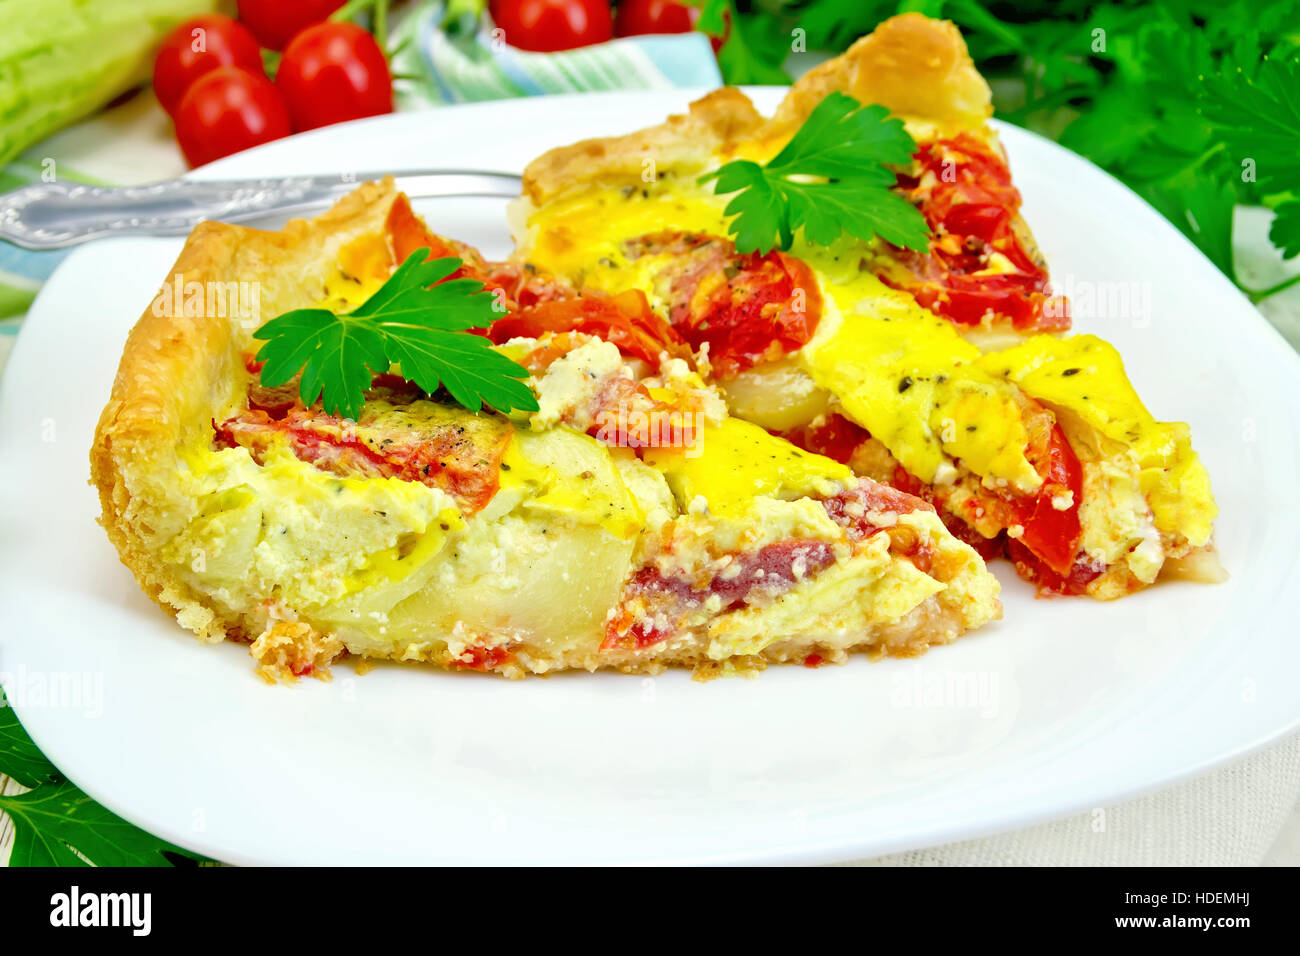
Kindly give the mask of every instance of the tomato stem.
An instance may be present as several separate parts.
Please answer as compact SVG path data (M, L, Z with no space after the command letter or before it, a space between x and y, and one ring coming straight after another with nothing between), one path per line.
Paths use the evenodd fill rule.
M369 28L387 57L391 59L393 53L388 51L388 9L390 0L349 0L331 16L330 21L353 21L361 14L367 11L371 13Z
M389 49L387 49L387 53L390 60L394 58L399 54L410 44L412 37L411 33L407 32L400 40Z
M269 79L274 80L282 57L282 52L265 48L260 51L264 69Z
M334 21L353 21L357 15L371 9L379 0L349 0L329 17Z
M389 0L379 0L375 3L372 26L372 31L382 49L387 50L388 38L387 16Z

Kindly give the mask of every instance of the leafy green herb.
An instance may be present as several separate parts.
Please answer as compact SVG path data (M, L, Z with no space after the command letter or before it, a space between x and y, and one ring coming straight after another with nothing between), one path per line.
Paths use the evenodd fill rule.
M174 866L173 857L202 859L130 824L98 804L61 775L31 741L0 690L0 771L32 790L19 795L0 795L0 810L7 814L15 827L9 866Z
M825 96L778 155L764 165L747 160L735 160L700 178L700 183L716 180L715 192L722 194L737 192L724 211L733 218L728 227L739 251L767 253L775 246L788 250L799 228L808 242L831 245L845 232L865 241L878 236L897 245L919 250L927 249L928 228L922 213L891 189L897 178L889 166L909 164L916 145L899 120L890 118L883 106L863 106L850 96L838 92Z
M1300 59L1293 50L1289 57L1264 57L1256 63L1207 78L1201 111L1217 128L1229 168L1237 172L1242 180L1254 182L1262 201L1277 213L1269 233L1271 241L1288 258L1300 254L1300 176L1296 164L1300 154Z
M1248 163L1255 172L1260 188L1266 193L1285 191L1297 184L1296 162L1300 155L1300 59L1277 59L1265 56L1250 73L1240 67L1207 79L1202 113L1217 126L1233 162L1239 167Z
M463 407L476 412L485 404L500 410L537 410L536 398L523 381L529 372L494 349L486 338L465 330L486 328L500 315L494 307L495 299L478 281L465 278L444 281L462 265L457 258L428 259L430 249L417 249L363 305L341 316L321 307L293 310L267 322L253 335L266 341L258 353L263 385L283 385L301 371L299 393L305 406L321 400L326 411L356 420L374 374L387 372L394 363L401 367L401 375L431 395L443 386Z

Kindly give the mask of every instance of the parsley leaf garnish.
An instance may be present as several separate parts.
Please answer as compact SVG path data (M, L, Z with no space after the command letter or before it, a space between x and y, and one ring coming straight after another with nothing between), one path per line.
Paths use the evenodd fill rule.
M267 343L258 351L262 385L283 385L301 371L299 394L305 406L320 401L327 412L356 420L375 373L387 373L393 364L400 366L401 375L431 395L443 386L466 409L477 412L485 404L499 410L538 410L536 398L524 382L529 372L494 349L486 338L466 330L487 328L500 315L494 307L495 299L477 280L462 278L443 282L463 264L458 258L427 259L430 249L417 249L367 301L349 313L337 314L325 308L296 309L270 320L253 334Z
M887 109L877 105L864 106L847 94L832 92L819 103L785 147L764 165L748 160L735 160L700 178L701 184L716 179L715 193L738 193L726 206L730 232L740 253L767 253L774 247L790 249L796 230L802 229L806 241L829 246L845 232L864 241L878 236L898 246L923 251L928 248L929 229L920 211L891 189L897 180L890 166L909 164L916 145L899 119L889 117Z
M10 819L15 830L9 866L168 866L183 858L203 859L141 830L102 807L60 774L29 738L0 689L0 770L22 785L33 789L26 793L0 795L0 808Z

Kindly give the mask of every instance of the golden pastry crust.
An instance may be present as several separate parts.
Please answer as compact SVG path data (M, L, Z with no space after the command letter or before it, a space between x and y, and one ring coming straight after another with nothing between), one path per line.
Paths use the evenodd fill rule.
M235 371L261 319L247 322L234 316L207 315L206 308L199 314L187 314L185 309L156 310L152 302L130 333L108 402L100 417L90 455L91 481L98 489L102 508L101 522L125 565L133 572L147 594L206 642L245 636L246 623L222 611L176 576L159 557L158 547L191 517L192 503L178 493L175 480L181 447L199 430L210 428L212 410L228 399L236 381ZM167 280L185 289L188 283L258 282L263 316L316 301L335 250L350 238L379 230L397 193L391 177L380 183L366 183L316 220L293 220L277 233L212 222L201 223L189 237Z
M652 161L654 175L681 173L687 175L702 171L712 153L758 135L765 122L748 97L735 88L726 87L713 92L690 105L688 114L672 115L662 124L621 136L589 139L548 151L526 166L523 177L523 195L539 206L573 191L588 189L592 183L614 185L640 179Z
M992 114L991 91L975 67L958 28L949 21L934 20L917 13L906 13L881 22L874 32L857 40L849 50L806 73L791 89L771 121L768 133L792 132L827 94L839 90L862 102L882 105L903 118L934 123L942 129L981 129Z

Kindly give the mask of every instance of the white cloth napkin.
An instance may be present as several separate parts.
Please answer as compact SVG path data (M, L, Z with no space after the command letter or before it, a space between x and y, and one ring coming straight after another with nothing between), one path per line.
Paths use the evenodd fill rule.
M900 853L850 864L857 866L986 866L990 865L1157 866L1255 866L1264 863L1285 825L1300 831L1300 733L1260 752L1169 789L1110 807L1101 815L1091 812L989 838ZM1288 865L1298 864L1294 847L1288 846L1288 857L1269 861Z

